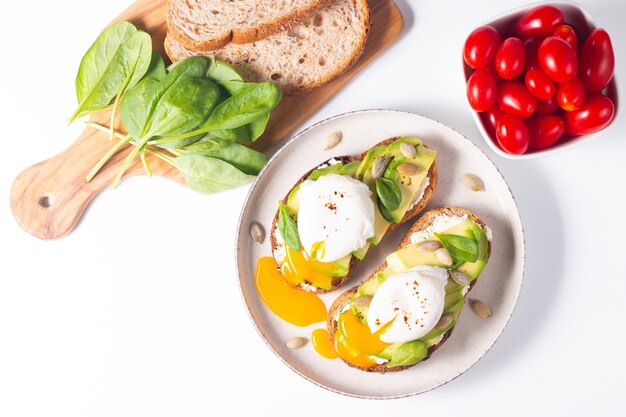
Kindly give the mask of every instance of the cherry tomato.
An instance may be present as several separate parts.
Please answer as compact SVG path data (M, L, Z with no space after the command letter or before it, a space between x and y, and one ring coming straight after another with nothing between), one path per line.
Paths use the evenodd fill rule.
M607 126L613 118L615 111L613 102L607 97L601 94L593 93L588 96L583 106L576 110L564 113L563 117L565 124L565 132L569 135L575 135L590 134L601 130Z
M525 84L529 92L534 95L538 99L543 100L547 100L554 96L556 89L553 81L544 73L540 70L536 69L531 69L526 72L525 77Z
M515 27L518 35L525 38L534 36L543 38L552 35L555 29L564 23L564 15L559 9L553 6L545 5L536 7L528 11L525 15L520 18Z
M555 29L553 35L559 37L563 39L577 52L579 47L578 39L574 30L570 25L561 25Z
M541 39L535 38L529 38L524 42L526 62L526 70L535 69L540 69L538 58L538 51L541 44Z
M549 99L544 101L540 100L537 100L537 113L542 115L551 114L555 112L558 108L559 107L555 97L553 97Z
M545 116L540 116L532 119L527 122L530 137L529 146L535 149L544 149L553 145L563 134L565 129L565 125L563 121L560 117L553 115L547 115Z
M576 54L571 45L561 38L554 36L550 36L543 41L540 45L538 55L541 68L554 82L563 83L570 81L577 73L578 66Z
M497 96L497 86L494 77L486 70L477 70L472 74L467 83L467 97L470 104L473 109L478 112L484 112L489 110L494 106Z
M495 135L497 125L500 119L505 113L498 107L494 106L492 109L482 115L483 123L486 129L490 134Z
M570 81L563 84L559 84L557 88L556 97L558 103L561 108L566 111L572 111L578 109L584 104L586 93L584 85L579 77L575 77Z
M531 116L535 113L537 106L537 102L535 98L521 83L509 81L503 83L499 86L498 93L497 104L505 113L523 118L527 118Z
M506 80L510 80L515 78L521 74L525 66L525 53L524 46L521 40L514 37L512 37L507 39L498 47L495 59L495 67L497 72L500 77Z
M475 69L483 69L493 62L499 45L501 41L500 35L496 29L491 26L481 26L471 32L466 41L464 47L464 60L466 64Z
M590 92L599 92L608 85L613 76L615 63L614 53L610 37L606 31L602 29L595 29L589 36L584 43L580 52L580 66L579 75L583 82L586 89Z
M502 116L496 128L496 138L501 147L507 152L513 154L523 154L528 149L530 138L529 131L525 123L520 118L507 114Z

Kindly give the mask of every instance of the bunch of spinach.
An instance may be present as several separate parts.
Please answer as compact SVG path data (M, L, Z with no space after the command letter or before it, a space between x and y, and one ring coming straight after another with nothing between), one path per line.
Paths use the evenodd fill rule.
M160 55L151 51L151 42L148 35L126 21L112 26L100 35L82 60L76 83L79 106L70 120L100 111L112 111L110 128L90 123L93 127L108 131L119 140L102 158L86 177L87 182L93 178L112 156L129 145L133 146L112 183L115 187L136 157L140 158L147 172L152 174L145 156L149 153L172 165L180 171L189 187L199 192L210 193L235 187L250 182L266 163L266 156L243 145L259 138L266 128L270 113L281 99L281 89L273 82L247 83L235 69L211 56L195 56L166 67ZM112 130L117 106L126 135Z

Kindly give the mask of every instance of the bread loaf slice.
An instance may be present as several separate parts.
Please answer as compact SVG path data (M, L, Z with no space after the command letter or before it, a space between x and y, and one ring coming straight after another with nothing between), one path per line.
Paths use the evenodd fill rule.
M370 26L370 11L366 0L335 0L332 4L310 17L302 24L255 42L244 44L231 43L221 48L205 52L232 65L239 70L247 81L255 82L274 81L282 88L285 94L293 94L311 89L326 83L341 74L353 65L362 53ZM170 59L174 62L202 53L190 49L181 44L170 29L165 41L165 49Z
M432 164L428 172L428 183L420 200L416 202L406 213L399 224L391 223L387 230L387 234L399 226L415 218L426 206L432 198L438 183L437 164L435 159ZM278 229L278 210L274 217L270 231L270 242L273 255L279 269L283 260L278 255L284 248L284 243ZM334 281L332 290L326 290L322 288L317 288L313 289L302 285L297 286L301 289L316 293L325 293L330 292L338 288L346 282L351 276L350 272L358 259L353 256L350 265L348 274L335 282ZM367 153L367 151L358 156L340 156L332 158L336 161L346 164L351 162L363 160ZM330 165L330 160L312 169L305 174L293 185L292 189L296 187L301 183L306 180L313 171L324 166ZM380 142L372 147L383 146L388 145L400 138L398 137L393 137ZM291 191L290 189L282 201L286 205Z
M200 52L204 52L222 47L231 42L239 44L253 42L264 38L272 34L286 30L298 24L326 5L335 0L167 0L166 20L170 31L177 40L187 48Z
M411 244L411 235L416 232L423 230L432 225L436 218L441 215L454 216L461 216L465 215L485 230L487 226L477 215L470 211L462 208L445 206L441 208L430 210L417 220L411 227L403 240L401 241L396 250L400 249ZM329 336L331 340L334 344L333 337L338 328L337 320L339 316L349 304L351 297L355 294L360 286L356 286L340 295L333 303L329 310L327 325ZM370 368L362 368L348 362L343 361L350 366L368 372L374 372L381 373L401 371L415 365L404 366L388 367L384 364L380 364ZM441 341L429 347L427 356L422 360L427 360L438 348L442 346L452 333L454 326L442 335ZM377 274L387 268L387 263L385 262L377 269L364 281L377 280ZM474 286L478 282L478 278L472 281L469 286L468 293ZM487 260L491 253L491 241L488 242Z

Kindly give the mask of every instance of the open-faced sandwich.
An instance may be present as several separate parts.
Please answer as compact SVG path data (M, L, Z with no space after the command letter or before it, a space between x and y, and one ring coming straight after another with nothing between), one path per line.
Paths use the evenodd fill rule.
M456 323L467 293L471 290L486 264L491 251L490 230L474 213L461 208L445 207L427 212L413 225L395 252L387 256L386 261L360 285L347 291L336 299L330 309L328 317L328 333L339 357L350 366L369 372L379 372L400 371L427 359L450 335Z
M305 174L280 203L271 228L270 238L273 256L286 281L293 286L307 291L322 293L334 290L348 280L354 261L363 259L371 244L377 245L388 231L414 218L431 201L437 182L436 151L426 147L419 138L412 137L396 137L381 142L359 157L345 156L331 159Z

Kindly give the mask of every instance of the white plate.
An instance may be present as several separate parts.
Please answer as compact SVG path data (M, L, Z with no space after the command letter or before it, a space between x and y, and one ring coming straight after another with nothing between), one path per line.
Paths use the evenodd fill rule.
M383 110L372 110L348 113L325 120L299 133L274 155L252 186L243 207L237 234L236 259L241 291L250 316L264 341L291 369L312 382L332 391L352 396L368 398L395 398L419 394L439 386L457 377L479 360L492 346L504 329L515 307L522 282L525 257L523 230L518 210L512 194L503 177L486 155L470 141L445 125L416 114ZM317 355L310 343L297 351L286 349L285 341L294 336L310 336L312 330L324 327L323 323L302 328L288 323L275 316L263 303L257 293L254 282L255 263L261 256L271 256L269 238L261 246L249 237L249 224L257 220L269 231L278 203L305 172L333 156L360 154L383 139L402 135L412 135L421 137L426 145L438 151L439 184L429 208L451 205L470 209L486 222L493 231L491 258L469 296L487 302L494 312L489 319L478 318L466 304L450 339L427 360L405 371L385 374L372 374L353 369L340 360L329 360ZM407 224L386 235L379 247L372 247L366 258L354 268L352 279L340 289L321 297L328 307L339 294L359 283L383 262L385 256L392 251L411 225ZM485 184L485 192L471 192L461 183L464 173L477 174ZM323 140L334 131L342 132L343 138L339 145L328 151L323 151Z

